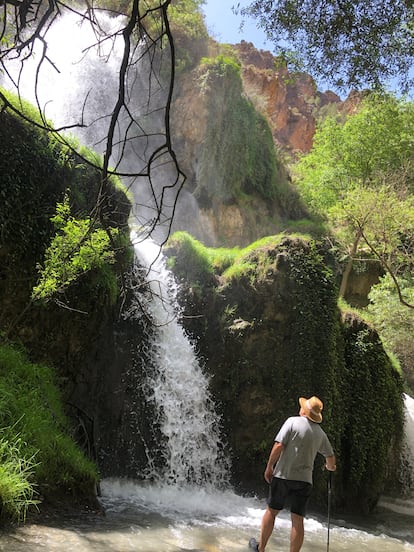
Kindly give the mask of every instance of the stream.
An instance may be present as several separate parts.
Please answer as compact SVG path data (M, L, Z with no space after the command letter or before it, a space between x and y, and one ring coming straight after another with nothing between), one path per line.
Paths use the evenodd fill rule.
M49 522L31 523L19 526L0 537L0 550L6 552L63 552L76 550L76 552L156 552L200 551L205 552L248 552L248 541L251 536L258 537L261 519L265 508L265 500L237 496L233 491L221 491L191 487L178 488L171 486L147 485L125 480L103 480L102 485L102 503L106 511L106 515L67 515ZM387 552L414 551L414 537L413 526L414 502L405 502L406 515L391 510L381 509L368 519L344 520L333 517L330 527L330 551ZM306 552L321 552L327 549L327 521L321 517L310 515L305 521L305 541L302 550ZM289 551L290 520L288 513L282 512L276 521L275 529L267 547L268 552Z

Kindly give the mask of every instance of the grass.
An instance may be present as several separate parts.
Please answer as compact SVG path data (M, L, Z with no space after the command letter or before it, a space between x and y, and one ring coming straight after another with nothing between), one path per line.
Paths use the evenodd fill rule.
M54 490L69 491L75 496L87 496L94 490L98 477L97 467L82 452L70 436L70 425L64 413L61 395L55 381L54 372L48 367L31 363L23 352L9 345L0 346L0 502L2 518L25 519L27 509L37 502L37 495L47 489L49 493Z
M236 247L232 248L213 248L205 246L186 232L181 231L173 234L168 242L167 247L172 253L169 264L175 273L193 283L198 282L214 274L220 276L227 282L245 276L251 276L257 270L258 264L262 265L261 273L266 270L269 249L278 245L287 235L282 233L272 236L264 237L243 248ZM290 238L298 237L308 240L307 236L299 235L289 235Z
M25 444L19 435L13 433L13 428L9 427L0 430L0 488L1 516L9 518L16 521L21 519L25 519L27 511L30 506L38 504L39 501L34 498L35 494L35 485L33 476L36 465L35 455L27 457L24 456Z

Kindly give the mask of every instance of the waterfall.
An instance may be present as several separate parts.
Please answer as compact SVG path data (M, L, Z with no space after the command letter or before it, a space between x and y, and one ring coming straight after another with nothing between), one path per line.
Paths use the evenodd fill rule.
M147 278L151 291L147 308L156 329L149 348L152 349L153 369L148 371L147 380L144 384L147 391L147 400L153 402L157 416L155 422L159 424L164 441L161 451L164 459L162 473L152 473L150 477L180 486L187 484L206 485L221 487L227 482L229 469L220 436L220 423L208 388L209 381L196 356L193 346L179 322L180 311L177 301L177 286L158 245L149 239L141 241L133 231L131 235L137 259L147 270ZM149 458L149 464L155 464L155 459Z
M111 118L118 100L119 87L119 75L125 48L122 32L126 22L122 16L112 17L103 11L96 10L97 21L95 25L73 12L63 9L62 13L48 29L46 41L36 40L33 49L33 55L10 59L7 63L8 73L0 73L0 84L14 92L19 82L19 94L38 108L54 127L67 130L61 134L73 135L100 155L105 154ZM123 175L123 184L135 199L133 210L135 224L149 228L153 220L161 222L155 230L160 241L164 241L175 211L177 194L182 184L182 176L177 173L177 168L166 147L165 107L169 84L166 78L170 61L168 48L150 46L142 40L131 48L122 106L114 130L110 166ZM46 59L44 55L45 43L48 47Z
M407 489L407 493L414 495L414 398L404 393L405 417L405 423L404 442L402 455L403 473L403 481Z
M405 412L404 439L402 449L400 465L401 465L400 478L404 492L404 496L400 498L390 497L382 497L379 502L379 506L386 509L400 514L404 514L410 516L414 516L414 398L404 393L404 408Z
M151 346L152 361L146 372L145 392L156 418L152 423L160 428L162 443L153 450L152 446L145 446L148 468L148 480L179 485L196 484L222 486L227 482L228 468L220 438L220 425L208 387L209 381L198 362L193 348L177 319L179 312L175 299L176 287L157 245L149 240L142 241L134 234L136 258L148 271L147 277L152 293L147 308L156 328ZM48 57L40 66L44 44L39 40L35 45L33 58L21 65L18 59L9 64L11 79L2 74L2 85L13 90L18 79L23 97L36 105L57 128L83 123L71 130L84 143L100 153L104 152L109 121L118 93L118 75L123 53L122 30L125 20L99 13L99 25L92 25L67 11L50 28L47 33ZM117 125L112 163L120 171L131 176L123 178L134 199L132 223L144 229L161 209L159 220L165 224L159 238L164 238L175 207L177 176L170 161L165 154L159 154L152 165L150 179L141 175L152 152L163 143L166 90L161 77L153 74L167 69L168 53L159 53L163 60L145 54L145 47L138 44L131 50L124 109ZM112 37L102 41L100 35L102 29Z

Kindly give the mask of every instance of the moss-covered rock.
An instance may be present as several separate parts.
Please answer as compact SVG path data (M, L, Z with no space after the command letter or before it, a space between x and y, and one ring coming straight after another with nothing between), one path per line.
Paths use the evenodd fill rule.
M216 276L216 285L203 288L194 294L192 282L187 280L181 297L185 299L184 323L198 344L200 356L205 359L206 368L212 376L211 386L221 408L223 423L233 462L234 482L243 489L266 492L262 475L275 434L286 417L298 414L298 397L318 395L325 404L323 426L330 437L338 457L338 471L335 477L335 501L338 509L368 511L375 505L389 475L387 460L397 451L402 432L402 409L401 382L382 347L376 332L356 317L342 319L337 303L337 292L332 262L323 245L307 238L278 236L239 255L233 263L239 270L229 267ZM314 474L313 507L324 506L326 501L326 477L321 469L323 461L319 457ZM180 263L180 248L175 242L176 266L181 266L180 277L185 283L185 268ZM383 413L386 419L379 422Z
M65 427L48 448L42 448L37 457L41 462L41 467L32 471L42 480L42 493L50 498L54 494L87 500L93 498L95 491L94 479L79 463L77 475L71 476L63 461L52 469L55 453L64 442L70 447L69 431L84 445L85 452L96 461L98 453L96 446L98 440L104 447L108 444L103 437L107 414L102 403L108 403L107 392L112 393L113 374L111 368L122 378L123 374L117 365L128 346L116 346L114 332L118 317L119 276L129 259L129 237L128 220L130 204L125 192L110 181L106 207L111 216L109 225L124 237L117 243L125 246L114 253L115 263L102 265L84 274L74 283L56 295L46 305L32 299L32 291L39 278L38 266L43 264L45 252L55 232L51 219L56 212L56 206L69 195L73 217L86 218L94 208L101 182L101 173L85 158L60 143L50 134L14 115L5 102L0 113L0 270L0 337L3 342L19 342L26 349L29 361L49 367L62 391L60 411L71 414L71 424ZM5 359L2 364L3 384L11 368ZM19 413L14 413L6 422L11 425L18 421ZM30 106L22 105L25 113L30 113ZM61 469L61 478L52 476ZM29 387L34 384L28 380L25 385ZM84 155L94 155L83 150ZM119 326L118 335L124 331Z

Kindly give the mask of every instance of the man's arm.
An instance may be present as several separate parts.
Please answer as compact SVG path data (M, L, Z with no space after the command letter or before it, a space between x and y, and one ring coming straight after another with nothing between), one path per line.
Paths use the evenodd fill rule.
M325 466L328 471L336 471L336 459L334 455L326 457L326 462Z
M272 479L274 465L278 460L284 448L283 444L279 442L275 442L271 451L269 457L266 468L264 473L264 477L267 483L271 484L270 483Z

